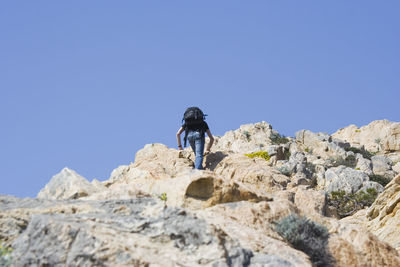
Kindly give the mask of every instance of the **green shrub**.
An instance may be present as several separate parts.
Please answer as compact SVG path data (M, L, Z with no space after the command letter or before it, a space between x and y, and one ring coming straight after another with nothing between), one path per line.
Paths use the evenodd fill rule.
M345 218L343 217L349 216L362 209L371 206L375 200L378 194L374 188L370 188L365 191L360 191L356 193L352 193L348 194L344 191L332 191L328 197L328 205L335 207L340 218Z
M272 134L270 138L270 139L273 145L274 144L284 144L289 142L289 139L283 135L282 136L279 134Z
M12 260L11 253L12 253L12 249L8 247L7 247L0 243L0 266L4 266L7 267L11 265Z
M160 200L164 201L165 203L167 200L167 194L168 193L164 192L162 194L158 196Z
M341 158L331 159L332 163L332 166L335 167L343 165L347 167L354 168L357 164L357 160L355 156L354 155L350 155L345 158Z
M372 174L373 175L369 175L370 180L378 183L385 187L391 180L391 179L385 177L380 175Z
M373 153L364 149L361 149L353 147L351 147L344 149L347 151L352 151L352 152L361 154L364 158L371 160L371 157L375 155L375 153Z
M327 228L310 220L305 217L300 217L296 215L290 215L276 222L275 228L276 232L280 235L295 248L302 251L308 255L309 255L310 259L315 266L330 266L331 259L325 250L329 236Z
M249 141L251 140L250 136L251 136L249 132L248 131L244 131L243 134L246 138L248 142Z
M290 149L284 149L284 156L285 160L289 160L289 159L291 155L290 151L288 150Z
M271 157L268 153L269 152L263 151L258 151L260 152L256 152L249 154L245 154L245 156L247 156L251 158L258 157L264 158L264 159L268 161Z

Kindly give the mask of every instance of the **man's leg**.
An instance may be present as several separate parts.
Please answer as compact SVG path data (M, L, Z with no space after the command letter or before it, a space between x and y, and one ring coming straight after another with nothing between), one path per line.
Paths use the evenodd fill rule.
M203 167L202 165L204 152L205 138L201 136L201 134L200 133L196 133L195 144L195 157L196 155L195 162L195 168L200 170L204 168Z

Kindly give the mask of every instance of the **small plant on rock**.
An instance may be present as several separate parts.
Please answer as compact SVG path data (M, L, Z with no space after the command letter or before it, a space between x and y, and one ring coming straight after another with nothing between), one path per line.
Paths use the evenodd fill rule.
M260 152L256 152L249 154L245 154L245 156L248 156L250 158L258 157L263 158L268 161L271 157L268 153L269 152L263 151L258 151Z
M331 159L332 165L333 166L335 167L343 165L344 166L352 168L355 168L357 164L357 160L355 156L354 155L350 155L345 158L339 158Z
M353 214L359 210L363 209L363 208L371 206L375 200L378 194L374 188L369 188L365 191L361 191L354 193L347 193L344 191L332 191L328 197L328 205L335 207L340 218L344 218Z
M167 200L167 195L164 191L160 196L159 194L159 199L163 201L164 201L164 204Z
M373 175L369 175L370 180L376 182L380 184L384 187L392 180L381 175L371 174Z
M312 262L315 266L330 266L331 262L330 256L326 253L326 247L329 236L327 228L310 220L305 217L301 217L297 215L290 215L276 222L275 231L280 235L295 248L302 251L308 255L309 255Z
M246 138L248 142L249 141L251 140L250 136L251 137L250 133L248 131L244 131L243 134Z
M369 151L364 149L360 149L355 147L348 147L350 148L345 148L346 151L351 151L355 153L355 154L357 153L361 154L364 158L371 160L371 157L375 154Z
M11 256L12 250L11 248L7 247L1 243L0 244L0 266L4 266L6 267L11 266L12 258Z
M274 144L278 144L276 145L288 143L289 141L289 139L283 135L282 136L279 134L272 134L270 138L270 139L273 145Z

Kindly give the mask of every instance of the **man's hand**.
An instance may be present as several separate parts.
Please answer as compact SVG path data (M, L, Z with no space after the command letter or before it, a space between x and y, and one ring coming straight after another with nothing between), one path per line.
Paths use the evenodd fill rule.
M206 150L204 154L204 156L206 156L210 154L210 150Z

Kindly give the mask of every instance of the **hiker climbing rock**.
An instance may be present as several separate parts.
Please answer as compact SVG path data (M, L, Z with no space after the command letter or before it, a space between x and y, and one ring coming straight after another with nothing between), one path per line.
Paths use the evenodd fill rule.
M208 125L205 121L205 116L201 109L197 107L188 107L185 112L182 121L184 123L178 131L176 135L177 137L178 149L183 150L180 136L184 130L185 132L184 141L184 145L186 148L187 139L195 154L195 169L203 169L202 164L204 156L205 136L206 132L210 140L207 146L206 150L206 154L208 154L214 141L214 139L209 129Z

